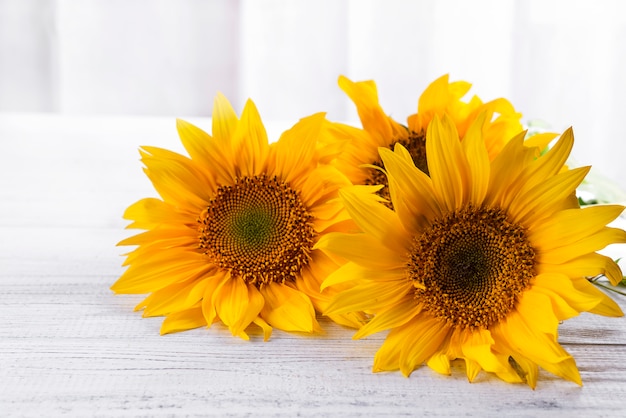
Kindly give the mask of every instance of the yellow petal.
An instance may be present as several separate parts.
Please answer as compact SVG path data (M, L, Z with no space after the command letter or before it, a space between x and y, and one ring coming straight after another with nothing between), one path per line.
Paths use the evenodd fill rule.
M231 144L233 136L238 124L238 118L230 103L224 95L220 93L218 93L214 100L212 119L212 132L216 143L221 144ZM232 149L225 148L225 150L232 151ZM229 152L227 157L231 156Z
M198 300L192 302L188 304L187 298L191 289L196 286L197 281L194 277L187 280L167 286L153 293L138 305L134 308L137 310L144 308L143 316L145 317L166 315L172 312L181 311L187 309L196 304Z
M229 272L218 271L215 276L206 279L206 285L205 287L201 306L204 317L209 327L217 320L217 313L215 305L217 290L232 279Z
M519 194L512 202L510 212L512 222L528 225L539 219L548 218L554 214L556 210L561 208L563 201L574 192L576 188L582 181L589 171L589 167L583 167L566 171L552 177L523 194Z
M426 151L428 158L428 166L435 194L438 202L442 202L448 211L454 211L462 207L467 201L467 190L469 190L469 169L467 159L463 152L454 122L445 115L442 120L435 118L428 128L426 143Z
M385 113L379 104L379 102L376 85L374 81L368 81L354 82L343 76L340 75L338 83L340 87L350 98L355 104L362 124L364 129L371 134L379 146L388 146L393 138L394 128L394 122Z
M182 206L187 208L191 211L199 212L211 198L215 185L214 181L197 169L193 161L176 153L154 147L141 147L142 162L146 165L144 171L163 200L177 207Z
M129 206L125 211L123 217L128 220L135 221L126 228L141 229L150 229L162 224L179 225L183 225L194 220L190 214L187 214L176 209L171 205L155 198L144 198Z
M560 211L539 225L533 228L528 231L528 238L534 247L540 251L545 251L551 249L565 246L587 237L594 233L599 231L621 214L624 209L624 206L612 205L600 205L588 207L583 209L572 209Z
M429 224L431 220L441 216L442 210L435 196L432 181L427 175L405 160L400 152L396 153L380 147L379 152L387 172L391 196L395 206L399 206L398 210L399 218L407 231L414 232L425 229Z
M490 162L482 133L482 127L485 121L485 113L482 113L470 126L461 144L467 159L469 167L469 172L471 176L469 201L478 206L482 204L485 198L489 186L490 172Z
M406 263L406 255L397 253L382 245L380 242L365 234L356 234L328 233L321 237L313 248L323 250L344 258L365 267L376 269L393 269L402 266Z
M245 105L242 113L241 118L233 135L233 144L234 152L237 157L237 167L239 176L252 176L266 172L266 164L269 151L268 139L263 123L256 107L252 101L248 100Z
M171 284L185 280L207 271L209 267L199 254L185 251L177 248L168 250L164 250L149 258L144 258L142 263L136 263L127 268L121 276L110 288L117 293L147 293L155 291Z
M533 389L535 389L537 381L539 371L537 365L520 354L513 354L513 359L522 370L523 374L527 384Z
M556 248L543 251L537 254L537 260L539 263L554 264L561 264L585 255L602 249L611 244L620 243L626 243L626 231L615 228L605 228L595 233L566 246Z
M547 153L543 155L531 164L524 170L529 174L522 174L528 178L520 192L522 194L536 187L548 179L559 173L563 167L573 147L574 139L572 129L570 128L563 133L561 137L550 149Z
M179 312L169 314L163 322L161 327L160 334L163 335L170 333L183 331L200 327L206 325L206 322L202 313L202 309L199 307L195 307Z
M325 123L325 117L323 113L319 113L302 119L291 128L283 133L280 138L273 147L273 151L275 156L275 170L268 175L276 175L284 181L290 183L291 187L299 188L299 185L293 180L304 180L306 177L305 173L309 171L314 167L310 166L315 163L315 155L317 142L321 134L322 128Z
M557 273L564 274L570 277L593 277L599 275L604 275L610 280L613 285L617 285L622 280L623 276L621 269L611 258L597 253L590 253L565 262L561 264L553 264L537 263L537 271L539 274L546 273Z
M441 352L435 354L430 357L427 362L427 366L438 373L445 375L451 375L450 361L445 353Z
M624 315L619 305L594 285L584 278L575 278L572 282L576 289L584 293L592 295L598 298L600 301L597 305L590 309L589 312L600 315L612 317L620 317Z
M372 370L374 372L399 370L399 361L401 349L404 345L406 340L412 333L412 328L405 326L392 329L387 336L375 355Z
M403 325L409 321L422 310L422 306L417 303L413 295L407 295L401 300L395 303L391 304L389 308L380 311L364 326L353 336L353 339L359 339L384 330L396 328Z
M310 300L306 295L299 291L283 284L272 282L261 287L260 292L263 296L265 300L265 305L261 312L261 317L273 327L286 331L293 331L309 333L315 332L319 329L319 325L316 320L314 308Z
M517 196L519 190L523 185L524 181L517 181L523 169L535 159L535 154L534 150L524 147L523 143L526 132L521 132L508 141L500 152L493 160L491 165L489 186L485 201L487 205L493 206L508 207L511 200Z
M268 341L271 336L272 331L272 327L260 317L258 315L253 321L253 323L259 326L263 331L264 337L264 341Z
M531 328L523 317L515 311L509 313L506 323L502 324L491 331L496 333L501 332L503 336L513 349L520 353L525 357L534 362L546 370L558 376L576 383L580 385L582 384L580 376L574 360L554 339L553 337Z
M327 287L339 285L359 280L395 281L399 281L406 277L406 269L402 267L392 270L386 270L372 269L364 267L352 262L348 262L328 275L321 285L321 290L327 289Z
M466 371L469 381L473 381L481 369L494 373L504 380L510 383L517 382L521 382L521 379L508 363L508 357L502 356L497 356L493 351L494 341L489 330L483 329L479 329L472 331L466 331L462 333L461 346L461 350L466 361Z
M361 229L363 231L393 251L401 253L406 251L411 245L411 238L407 233L395 212L380 203L377 197L359 192L358 186L354 186L349 188L344 188L338 192L345 206L352 218Z
M253 285L248 285L239 277L231 277L231 279L224 281L222 285L217 289L213 296L216 311L222 321L229 329L234 336L240 335L245 329L259 314L263 306L263 299L259 293Z
M230 135L221 131L220 126L227 123L218 116L220 111L219 107L214 107L213 118L213 128L214 138L199 128L187 122L181 120L177 120L177 127L180 139L190 156L200 167L204 167L204 172L215 176L215 184L221 184L233 179L235 175L232 161L233 159L231 146ZM236 123L237 118L233 111L234 118ZM222 100L226 100L222 95Z
M412 293L413 286L409 281L401 280L402 281L378 282L368 281L341 292L336 296L328 306L324 314L353 312L358 311L375 311L397 303L408 295Z
M400 369L403 374L408 377L416 368L432 356L436 352L440 350L442 343L446 338L451 329L440 320L429 316L425 316L419 319L416 318L404 327L410 327L411 331L404 342L400 353L399 362Z
M527 323L532 324L534 330L539 331L547 335L552 335L555 342L556 340L558 324L558 319L552 309L552 305L548 296L531 290L523 292L518 303L516 308L519 313ZM538 282L543 280L538 278L535 281L538 287Z

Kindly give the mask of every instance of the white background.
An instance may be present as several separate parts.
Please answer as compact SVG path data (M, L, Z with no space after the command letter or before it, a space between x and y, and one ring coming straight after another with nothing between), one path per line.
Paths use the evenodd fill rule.
M626 17L618 0L246 0L0 0L0 112L50 112L74 115L156 115L178 117L210 115L214 94L222 90L239 111L248 96L255 100L264 119L293 121L317 111L327 111L331 120L354 121L356 116L352 104L336 85L340 73L356 80L373 79L379 84L381 102L388 113L401 121L416 110L417 98L430 81L445 73L474 84L472 92L486 100L504 96L524 114L524 121L543 120L556 132L573 125L577 141L573 154L582 164L591 164L626 189L625 140L622 125L626 117L626 82L622 74L626 65Z

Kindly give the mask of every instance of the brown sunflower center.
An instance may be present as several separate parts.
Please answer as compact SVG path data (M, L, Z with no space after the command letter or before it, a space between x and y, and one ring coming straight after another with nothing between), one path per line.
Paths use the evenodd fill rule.
M476 208L470 205L449 215L433 224L429 230L415 240L410 256L408 275L414 281L416 299L422 303L428 312L454 326L464 328L488 328L502 320L515 306L522 292L529 287L530 281L535 275L535 258L534 251L527 238L523 227L509 222L504 211L497 208Z
M287 183L262 175L238 178L233 185L219 187L216 194L199 218L199 246L212 262L221 268L230 270L233 276L240 276L248 283L257 285L294 279L308 262L316 234L312 225L312 217L301 200L299 193L291 188Z
M429 173L426 156L425 141L426 139L425 132L417 132L409 131L407 138L401 138L391 143L390 148L393 149L396 143L403 145L408 151L412 157L413 161L417 168L428 175ZM364 181L366 185L381 185L385 186L377 193L390 202L390 193L386 176L381 170L371 168L368 178ZM378 159L371 164L383 168L382 161ZM391 208L391 203L386 205Z

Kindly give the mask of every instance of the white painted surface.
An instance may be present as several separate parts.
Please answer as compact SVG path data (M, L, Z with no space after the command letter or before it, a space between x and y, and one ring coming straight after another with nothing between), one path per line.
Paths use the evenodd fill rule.
M131 310L142 296L114 295L108 288L120 274L123 249L114 244L127 235L121 215L124 208L137 199L154 194L141 170L136 147L145 143L180 150L173 118L83 118L0 114L0 416L129 416L552 416L623 416L626 406L626 319L583 315L566 322L560 329L560 341L576 359L585 385L580 387L542 372L535 392L524 385L509 385L483 372L472 385L466 381L462 364L456 364L452 377L440 376L424 366L407 379L396 373L371 374L372 357L385 336L379 335L360 341L351 341L352 332L322 320L327 334L319 339L276 332L266 344L257 333L249 343L233 337L221 326L159 337L160 318L145 319ZM610 251L613 256L626 255L625 244ZM286 124L274 123L269 130L277 135ZM196 123L208 129L209 119L196 119ZM626 311L626 297L616 298Z

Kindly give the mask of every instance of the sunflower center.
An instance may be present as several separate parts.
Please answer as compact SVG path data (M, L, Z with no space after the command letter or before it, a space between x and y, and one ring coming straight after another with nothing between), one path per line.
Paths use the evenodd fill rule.
M409 131L409 135L405 138L401 138L390 144L390 149L393 149L396 143L403 145L408 151L412 157L413 161L417 168L428 175L429 173L426 156L425 141L426 139L425 132L416 133L418 132ZM375 169L370 169L369 177L365 180L365 185L381 185L385 186L377 193L390 202L390 194L387 179L385 174L379 170ZM378 159L371 164L383 168L382 161ZM386 205L391 208L392 207L390 203Z
M312 217L308 212L297 191L293 190L287 183L262 175L238 178L233 185L218 187L216 194L199 218L199 246L212 262L221 268L230 270L232 275L242 277L246 282L259 286L272 281L281 282L294 279L308 262L316 234L312 225Z
M428 312L454 326L464 328L488 328L502 320L514 308L522 292L529 287L531 279L535 276L535 255L522 226L509 222L504 211L497 208L477 208L470 205L437 221L423 234L414 241L408 265L408 274L415 284L415 296Z

